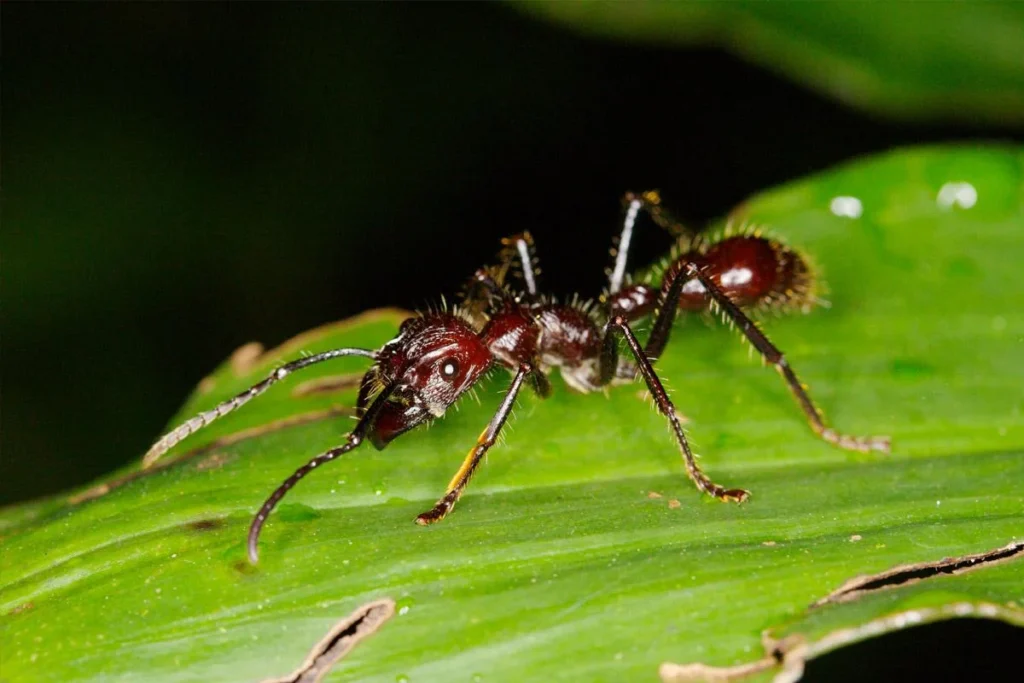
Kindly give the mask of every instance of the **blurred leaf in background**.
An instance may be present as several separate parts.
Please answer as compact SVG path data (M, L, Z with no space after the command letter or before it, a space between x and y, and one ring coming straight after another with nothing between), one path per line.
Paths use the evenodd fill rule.
M646 42L667 45L716 45L853 106L881 115L910 119L1024 122L1024 4L1017 2L650 2L583 2L517 2L513 5L525 12L563 24L575 30L630 43ZM669 76L660 91L686 87L686 73Z

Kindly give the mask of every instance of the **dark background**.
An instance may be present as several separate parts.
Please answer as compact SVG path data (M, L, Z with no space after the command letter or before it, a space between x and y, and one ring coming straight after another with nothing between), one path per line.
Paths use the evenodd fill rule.
M254 339L273 345L304 329L376 306L418 307L456 291L469 273L494 255L500 236L528 228L537 235L548 289L598 293L623 190L659 187L684 220L697 224L719 215L753 192L863 154L903 144L1009 134L995 127L931 127L874 120L712 49L643 48L585 39L496 5L171 5L5 5L3 17L3 452L0 503L30 498L80 484L139 457L199 379L241 344Z
M0 502L10 503L78 485L139 457L198 380L244 341L279 342L304 329L376 306L418 307L455 292L468 274L492 256L501 236L529 228L538 238L548 289L598 293L623 190L659 187L680 216L695 225L720 215L752 192L866 154L909 143L1019 137L1021 131L997 126L898 124L859 113L715 50L638 47L585 39L496 5L41 5L4 5L3 12L2 448ZM991 632L938 631L917 650L923 658L964 637L986 642L1018 636L996 626ZM827 679L851 672L849 660L825 661ZM887 658L885 645L858 658ZM640 256L654 257L659 245L650 242ZM902 664L923 675L912 654Z

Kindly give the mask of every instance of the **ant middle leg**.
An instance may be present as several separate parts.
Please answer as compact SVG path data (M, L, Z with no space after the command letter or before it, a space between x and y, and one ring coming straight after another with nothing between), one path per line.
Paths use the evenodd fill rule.
M646 284L631 282L627 273L628 264L635 226L640 213L646 213L654 223L673 236L679 238L692 237L693 233L669 215L661 206L660 194L654 190L641 193L628 192L622 197L623 220L620 232L613 241L611 251L613 266L605 271L608 276L608 284L602 299L607 308L608 316L621 315L631 322L652 314L658 299L658 290Z
M672 235L678 237L689 232L662 209L660 196L657 191L652 190L640 193L628 192L622 197L623 221L619 235L614 239L611 254L614 260L612 268L606 271L609 277L608 294L612 297L620 293L627 281L627 267L636 221L642 211L647 213L654 222Z
M660 193L654 189L640 193L628 192L622 197L623 221L620 233L615 239L611 252L614 259L613 266L608 272L609 279L608 294L614 296L620 292L627 280L627 264L636 221L642 211L646 213L653 222L675 238L693 237L694 232L683 225L673 217L662 207Z
M780 350L772 343L754 321L743 312L700 267L691 262L683 264L672 283L647 345L659 353L667 340L671 319L674 315L681 285L686 280L697 278L711 298L736 325L767 363L771 363L786 383L805 415L812 430L825 441L844 449L862 452L877 451L888 453L890 449L890 438L886 436L853 436L840 433L825 424L822 413L815 405ZM662 316L668 321L667 325L660 324Z
M626 279L626 272L630 247L636 220L640 212L647 205L642 195L637 195L630 192L623 197L624 214L622 227L620 233L614 241L611 251L614 261L612 269L607 272L609 277L608 294L612 296L619 294Z
M419 515L415 520L417 524L426 525L441 521L449 514L467 486L485 454L493 445L513 408L518 394L526 377L539 371L530 364L522 364L515 375L507 393L495 414L485 429L480 435L476 444L470 452L448 485L445 495L440 498L433 508Z
M627 192L623 198L623 206L632 207L635 202L639 204L638 208L646 213L654 223L674 237L693 237L696 232L681 223L667 210L662 206L660 192L656 190L650 190L639 193Z
M640 371L659 410L669 421L680 448L687 473L699 490L725 502L742 502L749 497L749 492L742 489L727 489L713 482L700 468L686 438L676 409L653 367L651 360L648 358L625 318L621 316L615 316L607 323L601 357L601 379L607 383L614 374L614 369L617 364L617 351L615 333L621 334L625 339L638 365Z

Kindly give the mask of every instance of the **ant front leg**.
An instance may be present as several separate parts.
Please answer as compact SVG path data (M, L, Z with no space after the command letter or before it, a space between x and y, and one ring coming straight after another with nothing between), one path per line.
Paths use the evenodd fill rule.
M742 489L727 489L713 482L700 468L686 438L676 410L663 385L657 375L650 360L644 351L625 318L621 316L614 316L606 326L601 359L601 378L606 384L614 374L617 355L615 333L621 334L625 339L638 365L640 371L659 410L669 421L680 448L687 473L699 490L725 502L742 502L749 497L749 492Z
M299 468L278 486L261 506L251 523L247 539L247 547L250 563L256 564L258 560L258 540L263 526L272 511L280 501L298 482L315 469L339 457L361 445L370 426L392 393L393 386L385 386L369 407L362 411L358 421L343 445L332 449L314 458ZM365 397L361 395L360 401L365 405Z
M886 436L862 437L842 434L824 424L821 411L814 405L804 386L799 380L782 353L759 328L718 286L709 275L705 274L696 264L691 262L683 265L671 286L664 308L675 310L681 284L685 280L697 278L713 300L738 327L767 363L771 363L783 378L803 411L813 431L827 442L844 449L866 452L874 450L886 453L890 452L890 439ZM668 336L667 328L661 329L657 320L648 345L654 342L656 348L663 348Z
M477 443L467 456L448 486L445 494L432 509L419 515L416 519L417 524L426 525L440 521L449 514L463 492L485 454L495 442L499 433L512 410L516 399L524 381L528 375L537 372L531 364L521 364L505 397L486 428L479 437Z

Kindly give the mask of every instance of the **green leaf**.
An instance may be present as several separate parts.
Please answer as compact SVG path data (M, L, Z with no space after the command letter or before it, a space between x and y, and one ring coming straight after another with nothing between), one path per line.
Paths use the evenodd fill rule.
M744 506L721 504L698 494L686 477L663 420L632 385L593 395L571 394L558 378L551 400L523 395L507 433L448 520L425 529L411 521L435 501L496 406L508 380L504 372L437 425L404 436L382 453L366 446L304 479L268 521L255 569L245 562L244 539L249 517L274 487L306 459L342 441L355 395L350 383L367 361L348 358L310 368L179 445L163 468L141 477L134 466L81 493L1 511L0 648L9 680L256 680L293 671L332 626L376 598L396 600L397 612L335 667L332 680L647 680L666 662L737 666L761 660L761 631L786 640L787 667L836 645L914 623L966 614L1024 623L1024 563L1016 556L809 608L856 575L990 551L1021 541L1024 500L1024 292L1019 285L1024 252L1024 151L1017 147L948 147L903 150L858 162L760 194L736 209L735 218L763 223L812 255L827 277L831 307L764 323L834 425L853 434L891 434L892 456L856 455L835 449L813 436L776 374L761 367L735 333L693 317L679 324L658 369L670 387L706 469L720 484L750 488L754 496ZM342 345L376 346L393 336L403 314L384 310L313 331L261 356L247 346L200 384L172 425L245 388L285 359Z
M673 45L716 44L844 102L885 115L903 118L956 118L968 121L983 119L999 122L1024 121L1024 7L1018 3L962 3L668 2L583 2L515 2L519 9L590 34L634 42L651 42ZM686 74L677 74L678 80L665 82L667 88L686 88Z

